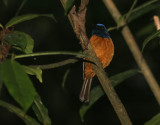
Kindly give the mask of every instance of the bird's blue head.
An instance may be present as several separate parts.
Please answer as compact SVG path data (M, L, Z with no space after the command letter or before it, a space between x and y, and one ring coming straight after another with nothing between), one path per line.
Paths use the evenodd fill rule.
M103 38L110 38L110 36L108 32L106 27L102 24L97 24L93 27L95 28L92 30L92 35L96 35Z

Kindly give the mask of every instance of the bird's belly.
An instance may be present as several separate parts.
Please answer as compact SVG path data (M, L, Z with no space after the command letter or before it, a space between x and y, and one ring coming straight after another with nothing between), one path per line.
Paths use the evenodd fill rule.
M104 68L109 65L113 57L114 53L114 46L112 40L113 39L107 38L103 38L96 36L92 36L90 40L90 42L96 54L103 66L103 68Z
M93 35L90 40L90 42L96 54L96 55L99 59L102 64L103 68L107 67L110 63L113 57L114 53L114 46L112 40L112 39L98 37L98 36ZM92 78L95 74L92 68L92 67L91 63L87 62L85 64L85 76L88 78L92 76Z

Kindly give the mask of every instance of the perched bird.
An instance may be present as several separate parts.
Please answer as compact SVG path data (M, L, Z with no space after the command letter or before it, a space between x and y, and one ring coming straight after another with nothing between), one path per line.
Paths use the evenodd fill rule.
M92 31L92 35L89 41L96 54L96 55L102 64L103 68L107 67L110 63L113 57L114 53L114 46L109 34L106 28L103 24L96 24L93 30ZM90 62L87 62L87 58L86 57L86 62L83 63L83 70L84 80L80 95L80 100L83 102L89 102L90 91L92 80L95 75L95 73L92 68L92 66Z

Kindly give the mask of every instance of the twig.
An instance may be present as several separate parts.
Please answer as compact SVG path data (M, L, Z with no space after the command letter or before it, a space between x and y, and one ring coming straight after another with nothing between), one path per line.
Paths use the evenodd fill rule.
M28 0L23 0L18 9L15 15L16 16L18 16L19 13L27 1Z
M125 20L127 20L131 13L137 3L138 0L134 0L134 1L131 7L126 16Z
M59 52L57 51L55 52L42 52L32 53L28 54L16 55L12 58L16 59L21 58L32 57L39 56L43 56L46 55L44 56L49 55L69 55L76 56L78 58L83 58L87 56L88 58L88 55L82 53L74 52L60 51Z
M95 57L93 58L87 58L92 62L94 62L94 64L92 64L93 69L95 72L103 88L111 103L116 113L122 124L123 125L132 125L132 124L124 107L118 96L115 91L105 72L102 67L102 65L99 60L96 56L96 55L90 44L86 34L85 27L85 18L87 7L86 7L89 1L90 0L81 0L81 4L79 8L78 12L76 12L76 6L73 6L73 7L69 13L69 18L73 27L75 33L77 37L80 41L82 47L88 55ZM64 8L67 0L60 0Z
M160 105L160 90L159 86L152 73L145 60L142 55L140 49L139 51L138 45L137 45L135 40L129 28L126 24L125 20L123 20L121 24L121 25L125 25L122 29L122 31L121 32L125 40L128 45L128 46L134 57L140 69L141 69L144 76L155 97L159 105ZM115 5L112 0L103 0L104 3L107 8L112 16L116 23L118 23L118 19L122 16L121 15L119 11Z
M160 30L160 18L158 16L154 16L153 19L154 19L154 23L156 27L157 30Z
M77 59L69 59L59 62L45 65L30 65L30 67L39 67L41 69L51 69L63 66L68 64L77 62L79 60Z

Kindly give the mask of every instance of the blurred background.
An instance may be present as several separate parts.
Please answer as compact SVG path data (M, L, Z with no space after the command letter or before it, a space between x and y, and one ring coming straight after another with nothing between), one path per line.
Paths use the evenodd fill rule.
M92 106L84 117L84 122L81 121L79 114L79 110L82 104L79 100L79 95L83 81L82 59L76 63L53 69L43 70L43 81L42 85L35 77L31 77L31 78L43 102L48 109L53 125L95 125L99 124L120 125L120 123L106 95L105 95ZM48 18L42 17L21 23L15 26L14 29L28 33L33 38L35 43L34 52L55 51L71 51L75 52L82 51L81 47L66 16L64 14L64 10L59 0L28 0L18 15L33 13L37 14L54 14L57 21L57 23ZM155 99L142 74L140 73L126 80L115 88L129 115L134 125L141 125L150 119L160 111L159 107ZM110 65L105 69L109 77L121 72L131 69L139 69L123 38L119 30L113 30L109 32L115 45L115 55ZM116 25L108 11L101 0L90 0L88 7L86 20L87 35L90 37L93 24L100 23L104 24L108 28ZM160 15L159 10L154 10L129 23L129 26L140 48L142 48L142 44L145 38L156 31L153 20L153 15ZM160 81L160 45L160 39L156 38L145 47L143 54L146 60L158 82ZM0 0L0 23L5 24L14 16L23 0ZM47 64L61 61L65 59L74 58L71 56L47 56L43 57L19 59L18 61L22 64L30 65ZM24 125L23 121L14 114L5 109L0 106L0 121L1 125ZM128 12L133 2L133 0L128 1L124 0L113 0L123 15ZM2 99L13 104L17 105L9 94L4 86L3 87L0 94L0 99ZM69 72L65 83L65 87L61 87L65 72ZM93 86L100 84L96 76L93 81ZM149 0L139 0L136 7L144 3ZM34 117L32 110L29 110L28 114Z

